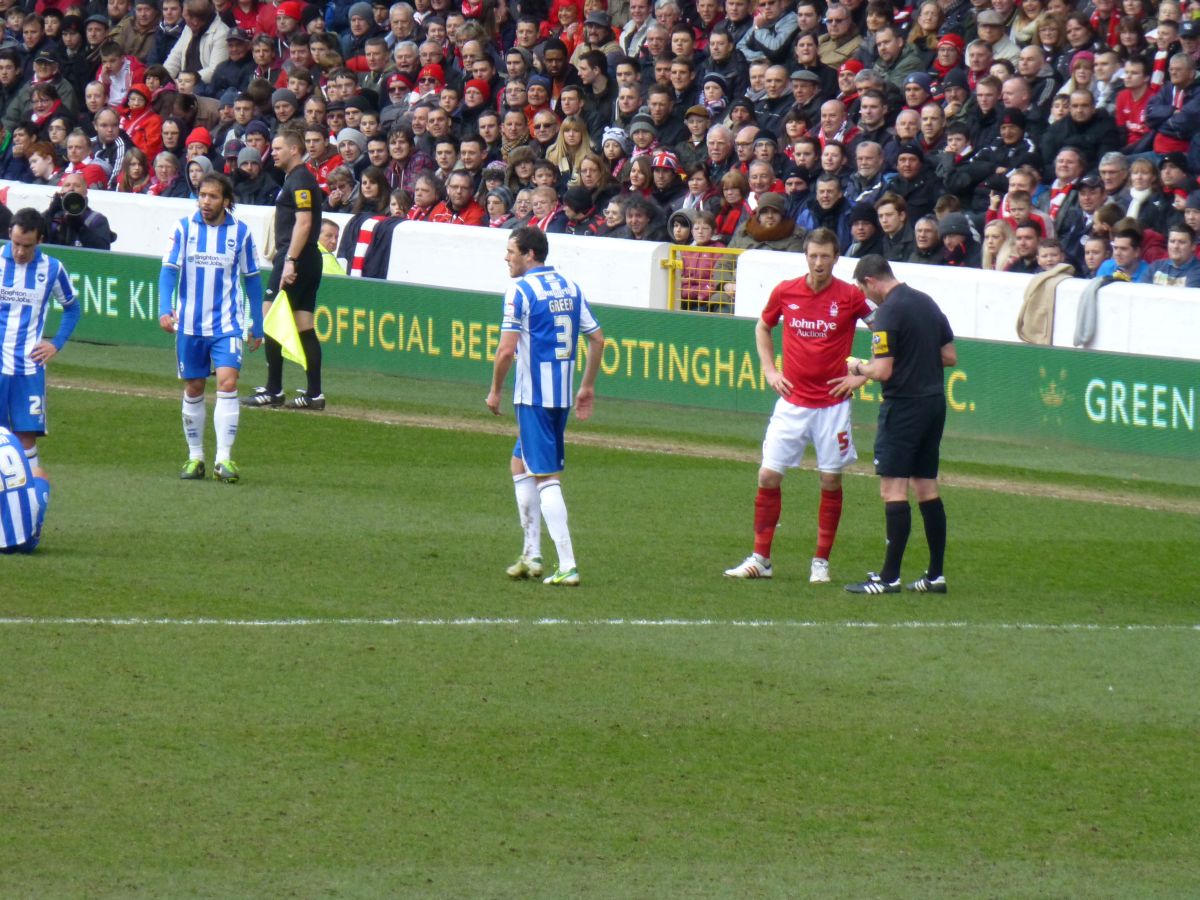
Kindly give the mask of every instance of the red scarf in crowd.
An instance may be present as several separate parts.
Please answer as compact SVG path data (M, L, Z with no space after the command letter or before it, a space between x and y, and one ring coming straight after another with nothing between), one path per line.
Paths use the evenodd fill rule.
M1151 85L1157 89L1165 84L1168 60L1170 55L1169 51L1157 50L1154 54L1152 72L1150 80Z
M348 276L353 277L363 277L363 266L366 253L371 244L373 232L377 225L388 217L381 215L366 219L360 225L355 247L350 262Z
M1075 187L1073 183L1061 184L1057 179L1051 187L1051 195L1048 212L1052 219L1056 218L1060 209Z
M536 228L541 231L545 232L550 223L554 218L562 209L561 204L556 203L554 207L548 215L541 218L535 218L530 221L530 226Z
M1115 48L1119 46L1119 24L1120 16L1114 12L1109 17L1108 21L1107 34L1101 36L1100 17L1099 12L1094 12L1090 18L1090 22L1093 32L1100 36L1106 45L1110 48Z

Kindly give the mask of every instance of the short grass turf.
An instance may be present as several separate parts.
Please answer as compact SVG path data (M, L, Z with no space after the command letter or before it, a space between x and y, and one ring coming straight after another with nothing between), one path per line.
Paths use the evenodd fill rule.
M520 546L506 463L512 438L264 411L246 412L236 451L246 477L240 486L180 482L178 402L55 390L54 431L42 450L56 486L43 549L32 558L0 558L0 616L41 622L0 625L0 896L639 896L1181 896L1196 895L1199 623L1194 556L1200 530L1195 516L987 491L948 491L950 596L859 599L806 582L817 504L811 471L789 477L773 582L726 582L719 573L748 552L754 465L572 446L564 484L585 585L575 591L507 581L501 572ZM882 558L882 516L873 479L851 477L834 566L836 580L855 578ZM66 625L63 617L325 621L310 626ZM919 575L925 550L916 515L905 576ZM506 625L417 624L417 620L514 619ZM609 624L609 620L713 621L710 625ZM332 619L403 620L397 624L333 624Z

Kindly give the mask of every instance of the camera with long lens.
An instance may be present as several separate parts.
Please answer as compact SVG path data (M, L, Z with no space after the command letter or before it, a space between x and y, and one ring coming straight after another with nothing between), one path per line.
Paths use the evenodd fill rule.
M63 194L61 200L62 208L67 215L76 216L80 215L87 209L87 198L82 194L75 191L71 191Z

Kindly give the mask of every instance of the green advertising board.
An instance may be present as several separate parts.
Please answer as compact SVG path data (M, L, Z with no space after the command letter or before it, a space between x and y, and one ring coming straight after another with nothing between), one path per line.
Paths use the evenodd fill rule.
M1195 398L1200 389L1200 364L1196 362L974 340L959 340L959 365L948 372L949 432L1063 442L1146 455L1194 457L1199 449ZM499 339L500 294L486 295L372 280L329 277L323 281L315 325L329 366L483 383L490 377L492 356ZM722 410L768 411L772 403L757 365L753 321L686 313L605 307L595 310L606 336L600 389L606 396ZM93 341L162 346L163 336L157 325L158 258L53 248L70 272L85 313L75 335ZM855 399L860 406L879 403L878 385L868 383ZM868 354L868 335L858 333L855 353Z

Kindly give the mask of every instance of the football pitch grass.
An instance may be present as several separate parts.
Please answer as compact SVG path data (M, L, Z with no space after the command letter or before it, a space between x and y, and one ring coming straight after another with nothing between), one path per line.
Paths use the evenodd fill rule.
M177 480L184 453L170 352L72 345L53 365L52 432L41 452L55 486L42 549L31 558L0 558L0 896L891 897L1179 897L1200 894L1199 583L1200 485L1194 463L993 442L947 441L946 493L950 595L853 598L839 588L881 562L883 521L874 478L849 476L831 586L807 584L818 498L811 470L788 476L772 581L730 582L719 574L748 553L756 450L765 418L609 402L600 396L595 423L573 423L564 486L584 585L560 590L503 577L520 544L506 460L513 423L487 416L480 386L330 373L330 415L245 410L235 456L244 473L237 487ZM926 552L917 514L904 578L919 576ZM860 455L868 456L871 428L855 426Z

